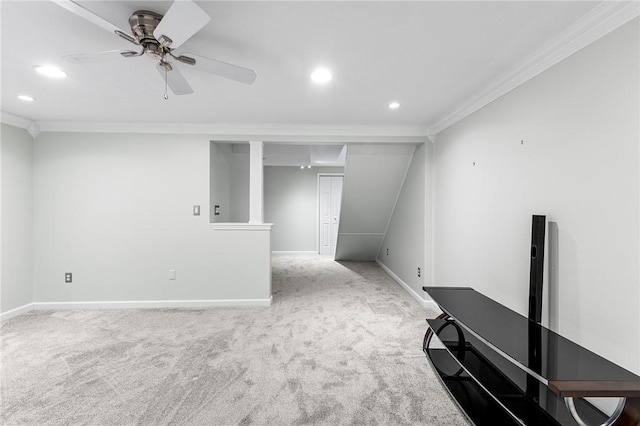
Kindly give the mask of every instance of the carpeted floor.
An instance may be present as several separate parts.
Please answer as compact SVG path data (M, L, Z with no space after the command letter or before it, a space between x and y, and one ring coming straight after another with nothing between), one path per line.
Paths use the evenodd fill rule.
M422 308L374 263L336 262L321 256L277 255L273 259L274 304L268 308L151 309L84 311L34 311L4 322L1 327L1 418L5 425L222 425L355 424L378 425L413 424L438 425L468 425L445 393L420 349L428 317L436 315Z

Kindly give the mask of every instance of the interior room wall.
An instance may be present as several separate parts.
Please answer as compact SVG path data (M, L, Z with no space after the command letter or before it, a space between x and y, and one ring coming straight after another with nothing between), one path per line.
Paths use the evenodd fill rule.
M527 311L531 222L532 214L544 214L558 226L558 282L559 332L635 373L640 373L639 259L640 201L639 116L639 24L635 19L438 135L434 155L435 172L434 183L434 284L444 286L470 286L525 315Z
M33 236L33 184L32 180L33 162L33 138L24 130L1 123L0 146L0 165L1 187L0 192L1 206L0 232L1 250L0 269L1 273L0 298L0 313L6 313L32 303L33 299L32 266Z
M270 296L270 232L214 231L209 227L210 137L199 135L119 134L87 133L45 133L39 135L34 146L34 297L36 302L132 301L184 301L267 300ZM64 272L73 272L73 283L64 283ZM201 216L193 216L193 205L201 205ZM169 270L176 270L176 280L170 280Z
M239 145L225 142L211 141L210 152L210 223L247 223L249 218L249 155L242 153L235 153L233 147ZM214 215L214 206L219 205L219 216Z
M425 240L425 229L431 225L426 221L425 208L425 173L428 166L426 160L426 151L432 149L432 144L417 146L412 158L400 193L377 259L403 281L420 300L428 300L426 294L422 289L431 273L430 268L425 263L425 247L431 243ZM420 277L418 277L418 268L420 268Z
M230 222L230 199L231 177L231 145L227 143L219 143L212 141L210 145L210 207L210 223L223 222L221 223ZM214 214L216 205L219 205L218 215Z
M265 222L274 224L272 232L272 251L307 251L318 252L317 234L319 225L317 196L318 186L318 173L343 173L343 167L314 167L310 169L301 169L296 166L264 166L264 182Z
M425 236L424 263L425 267L424 284L427 286L435 285L433 281L434 273L433 261L434 251L433 237L434 225L433 215L434 209L434 197L433 193L434 189L434 143L425 143L424 147L425 161L425 175L424 196ZM423 300L431 300L430 296L422 290Z
M232 154L231 159L230 203L230 213L229 222L245 223L249 221L249 204L250 194L249 188L250 162L248 154Z

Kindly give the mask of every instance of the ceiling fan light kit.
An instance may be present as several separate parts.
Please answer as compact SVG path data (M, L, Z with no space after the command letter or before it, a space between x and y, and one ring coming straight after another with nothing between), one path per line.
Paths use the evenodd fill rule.
M253 70L214 59L192 54L175 54L175 50L204 27L211 20L207 13L190 0L176 0L164 16L150 10L138 10L129 17L131 35L71 0L51 0L60 6L134 44L141 47L141 51L123 50L119 52L122 57L131 58L145 55L157 61L156 67L168 87L177 95L193 94L193 90L174 62L179 62L205 72L246 84L252 84L258 75ZM89 55L81 54L79 55L70 55L69 59L78 62L81 57L84 62ZM110 53L114 51L98 52L96 55ZM168 97L165 89L165 99Z

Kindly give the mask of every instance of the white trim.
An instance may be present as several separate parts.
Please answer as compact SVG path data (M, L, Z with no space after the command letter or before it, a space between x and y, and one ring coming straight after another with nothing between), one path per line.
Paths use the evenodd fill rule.
M166 308L192 308L225 307L260 306L270 306L272 303L273 295L266 299L225 299L203 300L162 300L140 301L93 301L71 302L36 302L32 304L34 310L87 310L110 309L143 309Z
M33 303L30 303L8 311L3 313L0 313L0 322L3 321L8 320L15 317L33 310L34 308Z
M32 120L19 116L4 111L0 111L0 122L9 125L27 130L32 137L34 138L39 134L40 130L36 121Z
M271 124L245 124L239 125L219 123L175 123L135 122L65 121L37 121L41 131L56 132L120 133L175 134L196 134L219 135L229 140L261 140L265 142L334 142L343 144L349 142L377 143L400 142L417 143L424 142L429 131L428 127L418 126L363 126Z
M32 120L3 111L0 111L0 122L9 125L25 129L36 123Z
M36 302L22 306L0 314L0 321L4 321L34 310L87 310L110 309L141 309L174 308L197 308L222 307L271 306L273 299L273 295L266 299L228 299L206 300L166 300L144 301L95 301L73 302Z
M638 1L603 1L592 10L565 30L487 85L476 94L460 104L451 112L432 125L429 137L442 131L472 114L485 106L565 59L592 43L640 15L640 7Z
M264 163L264 143L261 141L250 141L249 166L249 224L262 224L264 221Z
M271 253L275 255L318 255L318 251L272 251Z
M430 299L424 299L419 295L406 283L401 279L394 273L385 265L378 259L374 261L402 287L415 299L416 299L423 308L430 308L440 312L440 309L434 301Z
M271 223L252 224L248 223L210 223L209 225L212 230L219 231L271 231L273 224Z

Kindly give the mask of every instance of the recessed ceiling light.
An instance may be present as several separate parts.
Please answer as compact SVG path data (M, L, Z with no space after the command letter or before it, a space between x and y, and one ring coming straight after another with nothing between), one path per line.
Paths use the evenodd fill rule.
M53 78L59 79L67 77L67 73L56 67L49 65L43 66L36 66L35 69L37 72L48 77Z
M33 97L26 95L18 95L17 98L23 101L31 102L35 100Z
M332 75L328 69L324 68L318 68L310 76L313 82L321 84L329 82L332 78Z
M392 102L388 105L389 109L396 109L400 107L400 104L397 102Z

